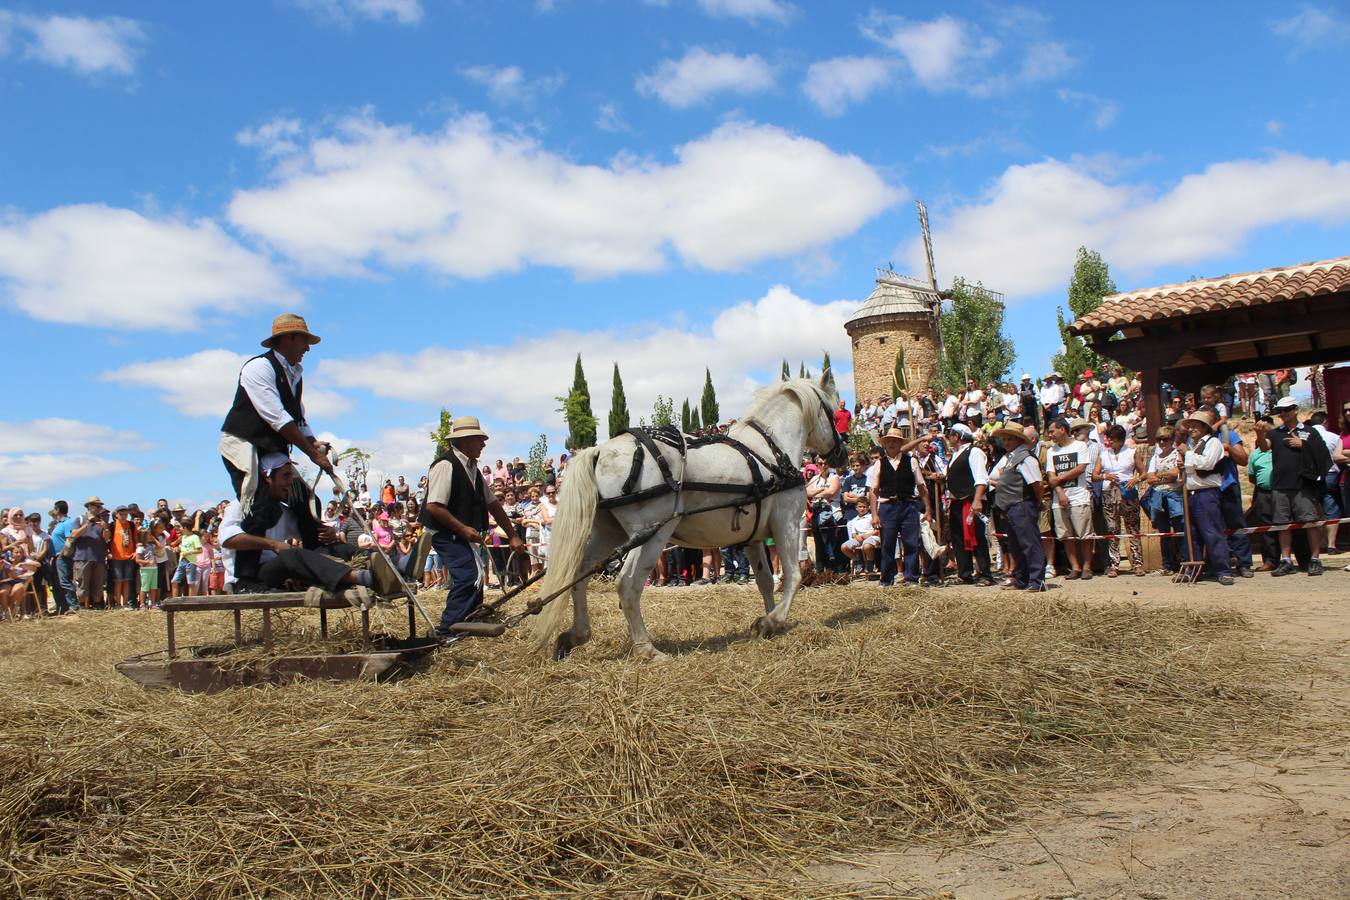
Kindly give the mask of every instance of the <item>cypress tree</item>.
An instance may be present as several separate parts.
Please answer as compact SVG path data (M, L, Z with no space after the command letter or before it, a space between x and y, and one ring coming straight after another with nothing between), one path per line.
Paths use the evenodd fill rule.
M826 380L827 385L833 390L837 392L837 388L833 374L831 360L827 350L824 353L822 368L822 375Z
M628 428L630 424L630 417L619 369L616 361L613 371L613 387L611 405L608 420L608 434L611 439Z
M787 381L791 378L789 363L783 358L782 364L781 381Z
M687 434L690 430L691 419L690 412L690 405L687 397L683 403L681 411L681 431Z
M565 445L570 452L596 445L597 418L592 413L589 391L582 366L580 353L575 364L574 379L570 392L565 396L557 398L562 404L559 410L563 412L569 430Z
M701 419L703 426L716 426L720 421L720 412L709 369L705 369L705 383L700 404Z
M697 433L702 428L703 424L700 418L700 413L698 407L694 405L691 409L689 434Z
M807 378L807 372L804 366L804 362L799 361L799 378Z

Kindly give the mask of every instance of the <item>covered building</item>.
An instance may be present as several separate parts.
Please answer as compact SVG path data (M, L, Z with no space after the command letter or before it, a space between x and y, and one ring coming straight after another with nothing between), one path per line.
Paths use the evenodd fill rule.
M1100 307L1069 325L1070 332L1083 338L1093 350L1139 372L1150 429L1161 423L1160 384L1167 382L1185 391L1197 391L1205 383L1221 383L1234 374L1350 359L1350 256L1126 292L1105 297Z
M909 390L926 390L937 376L939 353L938 320L941 298L928 283L905 277L887 269L878 269L874 291L844 325L851 339L855 394L858 399L893 395L893 379L898 353L904 352L904 369Z

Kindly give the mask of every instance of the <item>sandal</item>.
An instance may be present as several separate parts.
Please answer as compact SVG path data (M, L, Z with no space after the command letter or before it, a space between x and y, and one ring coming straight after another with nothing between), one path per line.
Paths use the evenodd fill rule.
M1108 578L1117 578L1119 573L1117 567L1111 567L1107 570L1106 574Z
M1070 572L1066 573L1064 577L1066 581L1069 580L1074 580L1078 579L1082 577L1082 572L1078 570L1071 570Z

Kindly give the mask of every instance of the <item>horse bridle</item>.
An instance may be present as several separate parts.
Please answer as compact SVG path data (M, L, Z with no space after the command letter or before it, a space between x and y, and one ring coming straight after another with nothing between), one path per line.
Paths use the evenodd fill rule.
M820 410L827 428L833 439L833 445L830 450L825 456L825 461L831 466L835 467L842 466L847 460L848 448L835 427L832 417L832 412L828 407L828 403L823 390L813 385L813 389L816 393L820 403Z

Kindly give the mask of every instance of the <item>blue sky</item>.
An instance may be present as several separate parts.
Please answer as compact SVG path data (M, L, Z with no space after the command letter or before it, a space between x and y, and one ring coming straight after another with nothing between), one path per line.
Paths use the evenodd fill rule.
M446 0L264 0L218 4L106 1L0 5L0 185L0 310L14 373L0 419L0 502L32 505L99 492L105 500L216 499L227 487L214 446L238 367L280 311L300 311L324 339L305 362L310 418L320 431L375 452L377 468L417 478L430 451L426 433L440 406L481 416L493 430L488 457L522 455L540 431L562 443L556 402L581 351L602 422L617 361L634 416L649 411L656 394L696 397L708 366L728 416L787 359L816 368L827 349L852 400L844 319L872 289L875 265L921 274L913 200L929 204L940 280L960 274L1006 293L1019 368L1043 373L1058 342L1053 320L1080 243L1102 251L1122 289L1339 256L1350 252L1350 7L1332 3L1133 4L1127 12L1085 4L860 4L765 0L569 0L475 3Z

